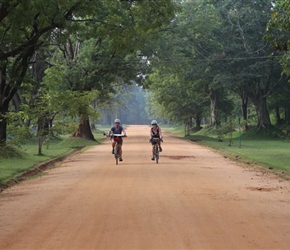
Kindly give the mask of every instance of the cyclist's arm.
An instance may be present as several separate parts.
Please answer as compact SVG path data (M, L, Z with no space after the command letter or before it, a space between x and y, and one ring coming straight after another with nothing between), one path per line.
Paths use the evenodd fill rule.
M123 128L125 127L120 127L121 131L120 129L120 134L123 134L123 136L127 136L126 133L125 129Z
M111 128L110 130L109 130L107 135L110 136L113 132Z
M163 137L162 134L161 128L159 126L159 135L161 139Z

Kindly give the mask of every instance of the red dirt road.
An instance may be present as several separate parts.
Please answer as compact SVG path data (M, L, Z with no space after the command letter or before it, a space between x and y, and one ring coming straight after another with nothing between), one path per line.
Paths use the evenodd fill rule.
M115 165L108 140L101 145L92 148L83 153L72 157L42 177L27 181L7 190L0 194L0 249L290 249L290 183L273 176L256 171L243 168L215 153L198 145L166 135L161 157L158 165L150 160L151 147L148 142L148 127L132 126L127 129L128 137L124 143L124 161L119 166Z

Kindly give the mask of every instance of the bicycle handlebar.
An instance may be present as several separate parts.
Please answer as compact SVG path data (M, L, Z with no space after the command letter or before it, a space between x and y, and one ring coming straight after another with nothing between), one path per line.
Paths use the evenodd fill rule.
M114 134L111 136L118 137L126 137L126 135L118 134Z
M103 133L104 136L109 137L127 137L127 135L119 134L112 134L110 135Z

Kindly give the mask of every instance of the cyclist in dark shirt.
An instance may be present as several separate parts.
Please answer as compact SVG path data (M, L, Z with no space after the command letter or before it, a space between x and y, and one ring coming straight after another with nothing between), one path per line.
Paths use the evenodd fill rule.
M158 141L159 151L162 152L161 142L162 140L162 134L161 129L158 125L156 120L152 120L151 124L152 126L150 130L150 141L153 146L153 138L159 138L160 140ZM155 160L154 155L154 148L152 151L153 155L152 160Z
M120 124L121 124L121 121L119 119L115 119L114 124L114 126L109 130L108 134L109 136L115 134L122 134L122 132L125 137L126 135L126 133L124 129ZM120 156L119 160L122 161L123 161L122 154L122 149L123 139L120 137L112 137L112 154L114 154L114 148L117 140L119 144L119 156Z

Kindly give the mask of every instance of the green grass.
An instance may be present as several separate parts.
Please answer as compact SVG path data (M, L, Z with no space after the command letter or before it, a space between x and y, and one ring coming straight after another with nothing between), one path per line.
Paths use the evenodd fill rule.
M228 135L224 137L223 141L219 142L216 135L211 131L208 132L204 129L186 138L204 145L209 146L222 151L229 154L235 158L237 156L245 162L253 162L262 165L266 167L285 171L290 173L290 144L289 140L283 139L277 139L275 129L273 135L272 133L268 134L263 131L258 131L252 130L242 135L241 148L239 147L238 132L235 131L233 134L233 142L231 146L229 146L229 142ZM168 130L165 128L166 131L174 131L174 129L170 129Z
M160 126L162 130L163 131L172 133L180 136L184 136L184 127L182 126L178 126L174 127L166 125L160 125Z
M43 143L43 154L38 156L38 147L37 140L32 140L23 145L19 148L9 146L0 149L0 184L3 185L8 181L16 177L40 163L51 159L56 158L69 152L76 148L81 147L86 147L96 145L98 144L100 140L105 139L102 133L104 129L108 129L108 126L101 129L97 126L97 131L94 132L94 135L97 141L97 142L81 139L69 138L69 136L64 136L59 138L55 138L48 143Z

